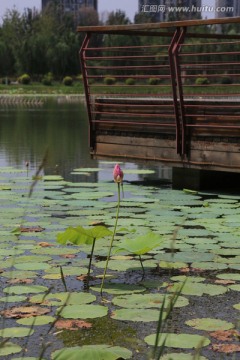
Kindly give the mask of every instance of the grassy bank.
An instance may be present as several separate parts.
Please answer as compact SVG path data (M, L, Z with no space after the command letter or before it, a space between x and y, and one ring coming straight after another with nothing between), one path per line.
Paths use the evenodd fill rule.
M42 95L40 94L49 95L57 95L80 94L84 93L83 83L79 81L74 83L70 87L56 82L49 86L44 85L40 83L32 83L28 85L18 84L4 85L0 84L0 95ZM167 95L171 94L171 85L149 85L143 84L127 85L123 84L109 85L95 84L91 84L91 90L92 94L143 94L141 93L150 94L158 94ZM204 85L200 86L192 85L185 85L183 88L185 94L191 95L196 94L209 95L234 94L239 93L240 84L225 85L219 84L212 84L210 85Z

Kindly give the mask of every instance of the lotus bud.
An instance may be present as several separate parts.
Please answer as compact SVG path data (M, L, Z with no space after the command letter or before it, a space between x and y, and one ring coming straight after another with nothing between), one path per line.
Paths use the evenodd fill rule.
M115 182L118 183L122 183L124 174L123 173L123 172L120 167L119 164L116 164L113 171L113 177Z

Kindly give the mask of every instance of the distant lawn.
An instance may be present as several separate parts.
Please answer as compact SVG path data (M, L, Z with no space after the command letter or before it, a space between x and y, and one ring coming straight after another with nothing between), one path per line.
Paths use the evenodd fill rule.
M61 83L56 82L49 86L44 85L40 83L32 83L28 85L17 84L5 85L0 84L0 95L41 95L51 95L84 94L84 90L83 83L79 81L75 81L72 86L66 86ZM139 96L146 94L161 95L171 96L171 86L166 84L156 85L137 84L133 85L118 84L112 85L104 85L100 83L95 83L90 86L91 95L116 94L124 94L128 95L135 94L139 94ZM195 85L191 86L185 85L183 89L185 95L197 94L201 95L219 95L223 94L227 95L236 94L240 94L240 84L231 84L227 85L219 84L212 84L208 85L197 86Z

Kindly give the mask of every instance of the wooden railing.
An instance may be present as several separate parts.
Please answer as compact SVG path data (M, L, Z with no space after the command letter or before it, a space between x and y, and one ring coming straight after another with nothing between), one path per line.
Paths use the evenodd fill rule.
M131 134L136 133L141 136L154 137L168 137L176 140L176 152L180 157L189 156L192 140L198 138L219 139L228 138L228 142L240 142L240 35L233 32L227 34L219 33L219 26L230 24L240 24L240 18L199 20L148 24L87 27L79 27L77 31L86 33L80 52L80 58L88 112L90 135L90 148L95 149L96 134L103 132L122 133ZM102 36L101 46L94 46L94 40L96 36ZM122 46L116 46L115 37L122 35ZM132 45L126 45L130 40Z

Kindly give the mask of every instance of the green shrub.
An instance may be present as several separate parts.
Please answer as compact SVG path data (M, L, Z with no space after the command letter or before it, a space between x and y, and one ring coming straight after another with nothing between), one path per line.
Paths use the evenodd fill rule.
M43 85L50 86L52 85L53 77L52 73L47 73L49 74L44 75L42 79L42 81Z
M151 85L157 85L159 81L158 78L149 78L148 80L148 84Z
M112 85L116 83L116 79L113 77L105 77L104 80L104 84L107 85Z
M200 77L196 79L195 82L196 85L205 85L209 84L209 80L205 77Z
M223 77L221 80L221 84L232 84L233 82L231 78L229 77Z
M65 78L64 76L63 83L65 86L72 86L73 82L73 81L72 77L68 76L66 76Z
M31 80L30 76L28 74L24 74L22 75L18 78L18 82L21 84L26 85L30 84Z
M128 85L134 85L135 83L135 79L131 78L127 78L125 81L125 84Z
M82 83L83 78L82 74L80 74L75 77L75 78L77 81L81 81Z

